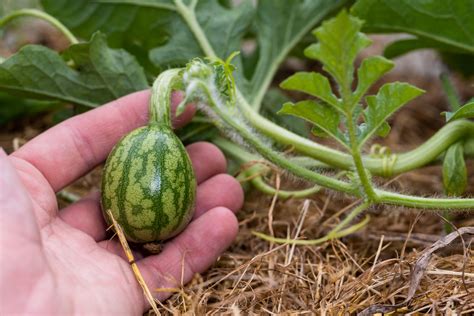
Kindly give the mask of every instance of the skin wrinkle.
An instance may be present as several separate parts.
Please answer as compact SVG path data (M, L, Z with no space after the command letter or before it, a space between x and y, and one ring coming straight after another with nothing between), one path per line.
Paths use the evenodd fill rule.
M54 196L54 192L52 191L48 181L41 172L31 162L21 158L9 155L8 158L16 170L23 184L30 189L27 193L34 209L34 215L36 218L40 229L51 223L52 217L56 215L58 210L56 201L51 200L50 196ZM49 198L46 199L33 199L30 192L33 184L37 196L45 196ZM44 216L39 216L40 214L44 214ZM39 180L35 179L40 176ZM38 187L42 188L38 191ZM44 185L45 182L49 185Z
M65 223L58 219L53 224L48 227L51 232L48 236L49 242L56 246L47 248L49 256L46 258L56 258L56 263L60 268L55 271L59 271L56 275L66 274L68 278L73 277L75 281L67 284L64 289L61 284L57 285L58 292L73 292L71 286L78 287L79 285L81 289L87 288L90 284L82 282L82 274L76 274L78 265L90 267L88 270L96 270L101 271L101 277L95 281L102 285L102 280L108 281L107 275L112 277L117 273L109 273L115 269L111 269L110 260L106 268L103 260L96 261L95 259L103 255L102 251L106 250L102 248L93 248L96 244L94 240L87 235L81 234L73 228L71 232L70 229L63 230ZM62 250L64 246L70 249L72 253L80 254L80 261L77 257L64 256L57 253L58 249ZM62 241L72 233L80 238L73 243L66 243ZM119 290L125 293L124 296L130 296L130 289L120 284ZM130 270L123 270L127 280L130 281L133 276ZM135 283L133 288L136 295L141 293L138 288L138 284ZM128 264L123 261L115 261L120 267ZM106 255L119 259L120 257L110 253ZM87 244L89 247L85 248L83 244ZM106 286L110 286L107 281ZM78 246L81 250L77 251ZM95 305L102 306L100 303ZM98 284L93 282L94 286ZM82 303L79 300L78 304Z
M103 158L98 156L93 150L94 146L93 145L94 141L89 138L79 126L78 124L71 124L70 121L64 125L63 129L71 135L70 139L71 139L77 153L80 153L79 157L83 163L85 170L92 170ZM59 190L63 188L56 188Z

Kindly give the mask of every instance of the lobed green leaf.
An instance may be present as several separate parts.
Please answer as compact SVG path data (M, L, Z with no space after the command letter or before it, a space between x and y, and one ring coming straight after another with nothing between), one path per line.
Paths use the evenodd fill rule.
M353 100L353 104L358 103L363 96L374 83L393 68L394 64L393 62L383 57L379 56L372 56L363 60L358 70L358 83L357 88L354 93Z
M318 73L312 72L298 72L288 78L281 83L280 87L287 90L291 90L303 92L318 98L337 109L341 107L340 103L336 96L333 93L328 79L324 76Z
M368 105L363 114L365 119L365 128L359 136L359 144L361 145L367 141L367 139L382 128L382 135L388 129L382 125L390 116L405 104L425 92L424 91L416 87L406 83L394 82L382 86L377 95L365 97Z
M303 119L313 124L317 127L316 131L318 136L323 136L321 131L338 141L347 148L348 147L343 134L339 129L340 115L333 107L323 104L313 100L306 100L295 103L288 102L284 104L278 114L289 114Z
M310 46L305 51L305 55L309 58L319 60L323 65L324 70L331 74L342 89L350 89L354 74L354 61L359 52L370 44L371 40L364 34L360 32L363 23L362 20L350 15L343 9L337 16L337 17L323 23L321 27L317 28L313 33L319 42Z

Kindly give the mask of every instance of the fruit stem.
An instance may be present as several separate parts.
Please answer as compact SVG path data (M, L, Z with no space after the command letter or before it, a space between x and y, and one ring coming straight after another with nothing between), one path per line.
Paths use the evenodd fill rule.
M179 78L180 69L170 69L161 73L153 83L151 96L149 108L150 115L149 124L156 124L163 125L172 128L170 115L171 101L171 94Z

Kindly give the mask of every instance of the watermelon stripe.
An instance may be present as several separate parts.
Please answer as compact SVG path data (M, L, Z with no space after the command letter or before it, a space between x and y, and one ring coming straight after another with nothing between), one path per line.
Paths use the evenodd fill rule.
M194 206L196 183L190 160L184 147L170 128L153 124L138 129L125 136L114 148L106 162L102 186L102 198L103 210L111 209L114 216L121 225L128 240L136 242L148 242L170 238L180 232L190 220L194 211Z

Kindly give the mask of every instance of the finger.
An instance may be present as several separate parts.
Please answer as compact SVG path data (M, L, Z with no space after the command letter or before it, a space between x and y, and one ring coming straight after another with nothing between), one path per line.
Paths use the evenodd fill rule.
M163 250L159 255L147 257L138 261L138 265L148 286L159 300L164 300L172 294L168 292L160 292L156 293L154 289L165 288L174 288L182 286L181 280L185 283L189 282L195 273L201 273L208 269L217 259L226 248L230 245L237 235L238 229L238 223L236 218L232 211L222 207L218 207L208 211L203 216L192 222L184 232L166 244ZM148 307L144 299L144 311Z
M205 212L216 207L221 206L228 208L235 213L242 207L244 196L243 190L239 182L231 176L226 174L219 174L202 183L197 189L196 208L194 218L201 216Z
M118 256L128 262L128 258L126 253L125 252L123 247L120 243L118 239L114 235L114 238L105 240L99 242L98 245L109 252ZM132 253L135 261L137 261L143 258L143 256L141 252L135 250L131 250Z
M54 127L30 141L12 155L27 161L36 167L45 177L56 192L87 172L103 161L114 146L122 136L134 129L145 124L147 120L148 106L150 95L150 91L141 91L124 97L85 113L74 117ZM194 107L190 107L180 116L177 125L181 125L190 120L195 111ZM182 98L180 94L174 93L172 97L173 106L177 105Z
M198 142L187 146L186 149L189 155L195 173L196 179L198 184L208 179L217 174L221 173L225 173L227 168L227 163L224 155L217 146L207 142Z
M39 230L33 210L33 206L29 195L18 174L12 165L3 149L4 148L0 148L0 169L1 173L0 180L0 203L1 207L0 218L1 249L13 249L25 246L25 242L39 244L40 240Z
M69 225L91 236L94 240L99 241L106 238L106 224L103 217L100 205L100 193L96 192L65 208L59 212L59 217ZM220 150L214 145L204 142L200 142L187 146L187 150L193 165L198 184L220 173L225 172L226 168L226 161L224 156ZM235 210L235 195L240 192L235 188L235 184L228 178L219 181L212 181L205 186L205 194L198 193L202 190L198 186L196 203L197 213L201 214L205 211L204 207L209 205L213 207L221 205ZM224 197L213 196L211 187L213 182L217 185L224 185L225 187L218 190L219 194L223 191L225 196L230 196L228 203ZM208 202L199 201L206 198ZM227 191L236 193L229 195Z
M106 237L106 232L107 226L102 213L100 205L100 192L93 192L88 195L77 202L61 210L58 216L69 225L91 236L96 241L104 240Z

